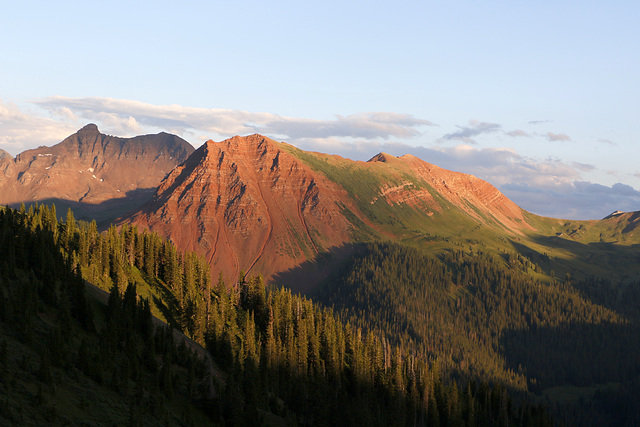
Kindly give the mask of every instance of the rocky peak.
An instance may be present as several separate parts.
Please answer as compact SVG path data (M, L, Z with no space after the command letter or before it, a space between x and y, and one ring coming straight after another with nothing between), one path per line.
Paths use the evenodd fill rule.
M381 152L370 159L368 162L377 162L388 163L397 159L396 157L390 154L383 152Z
M168 175L160 185L153 200L132 216L131 221L170 237L182 250L196 250L205 256L215 272L222 270L226 276L236 278L240 270L261 272L266 275L292 267L314 256L324 249L348 241L350 234L350 224L342 216L337 202L347 198L344 190L307 166L283 149L284 145L261 135L256 134L243 137L236 136L220 142L208 141Z
M97 125L92 123L89 123L77 131L78 136L82 138L89 136L93 136L101 134L100 133L100 132Z
M111 200L115 208L102 214L117 216L126 213L118 209L133 208L146 202L162 179L177 165L183 162L194 150L191 145L179 137L165 133L128 138L122 138L101 134L96 124L88 124L56 145L28 150L16 156L15 161L3 168L4 176L0 186L0 203L13 205L51 199L61 206L71 206L77 209L76 214L80 218L84 212L107 211L101 204Z

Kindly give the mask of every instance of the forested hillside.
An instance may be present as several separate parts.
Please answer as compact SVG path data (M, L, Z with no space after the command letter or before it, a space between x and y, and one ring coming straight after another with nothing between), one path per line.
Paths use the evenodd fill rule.
M260 277L242 278L228 287L221 276L213 284L204 261L191 253L179 254L171 244L151 234L127 226L97 234L95 224L76 223L70 211L65 222L59 222L54 207L38 206L18 212L8 209L0 210L0 259L2 334L3 387L6 391L0 416L8 422L30 424L77 422L87 416L86 408L96 399L109 407L127 407L126 415L113 409L100 414L118 423L145 424L213 424L336 425L550 425L546 412L513 396L506 385L477 377L455 378L440 370L437 359L424 357L421 348L400 345L378 333L375 326L343 324L332 312L286 290L265 291ZM208 348L213 359L172 344L173 334L153 327L152 310ZM86 296L85 280L111 290L107 307Z
M623 409L598 402L598 421L594 422L591 398L603 399L624 389L630 390L640 374L637 352L640 347L638 305L640 293L637 283L616 286L594 279L576 282L568 275L561 281L544 282L533 278L540 267L518 254L502 252L499 256L475 251L450 251L439 257L397 244L374 243L361 246L355 255L332 280L312 294L315 299L336 310L342 320L379 334L404 349L414 349L438 362L446 377L463 378L482 378L505 384L514 389L554 397L571 388L585 406L579 411L562 407L565 413L576 413L566 417L571 423L601 425L631 425L638 420L639 411L623 404Z
M0 424L5 425L173 425L207 424L209 418L198 401L210 395L209 378L211 374L205 359L174 338L174 333L168 328L155 328L148 300L137 298L134 284L119 292L115 286L106 305L87 295L85 282L78 269L74 268L66 248L74 239L74 223L60 224L55 217L55 210L42 206L27 213L0 208L0 390Z

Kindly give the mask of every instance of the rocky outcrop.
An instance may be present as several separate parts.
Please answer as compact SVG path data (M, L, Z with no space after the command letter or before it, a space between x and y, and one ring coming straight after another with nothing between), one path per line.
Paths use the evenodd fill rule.
M159 182L177 165L183 162L194 150L192 146L179 137L165 133L127 138L114 137L100 133L96 125L89 124L53 147L41 147L23 152L14 159L9 157L0 158L0 204L15 206L23 202L27 204L39 201L53 202L73 207L77 216L93 217L97 212L112 218L142 204L150 198Z

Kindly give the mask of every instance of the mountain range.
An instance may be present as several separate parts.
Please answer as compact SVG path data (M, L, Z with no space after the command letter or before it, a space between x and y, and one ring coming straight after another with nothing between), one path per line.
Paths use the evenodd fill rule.
M258 134L207 142L196 150L180 138L165 133L122 139L103 134L90 124L57 145L27 151L14 158L0 151L0 199L5 205L40 205L22 213L0 207L0 329L0 361L8 361L14 378L27 376L32 385L17 388L0 409L0 419L20 419L19 407L57 401L59 394L31 391L54 381L76 389L74 375L61 374L83 355L124 350L116 364L99 361L81 364L83 375L111 379L104 394L116 389L119 408L133 395L127 375L147 397L131 407L131 420L143 413L156 420L152 403L161 384L166 399L176 392L203 410L203 417L226 422L241 414L280 426L288 416L325 421L341 405L360 409L352 414L350 424L360 424L369 407L385 408L373 416L384 426L398 414L414 414L398 424L441 425L437 418L488 424L531 418L533 402L551 401L554 414L571 425L638 425L640 414L631 403L637 400L640 305L638 212L616 212L597 222L544 218L521 209L489 183L470 175L446 170L415 157L379 153L366 162L306 151ZM186 367L183 350L167 350L160 335L150 340L149 313L169 323L210 351L209 369L199 368L198 381ZM141 335L157 358L142 357L129 332L139 327ZM63 345L57 330L67 330L71 314L83 331ZM82 288L97 292L90 284L111 292L104 307L105 292L83 304ZM88 222L59 219L66 208ZM37 372L26 362L25 353L40 360ZM84 419L89 415L62 411L65 419ZM159 359L172 364L141 366L141 361ZM512 413L508 395L525 404ZM544 411L538 413L541 423L512 425L551 425ZM37 419L56 419L47 408ZM173 411L157 418L182 418Z
M397 157L381 152L365 162L308 151L260 135L238 136L220 142L208 141L197 150L177 136L164 133L127 138L104 135L91 123L56 145L26 151L13 158L5 152L0 158L0 203L11 206L48 201L55 202L60 212L70 206L78 218L93 218L105 225L119 216L118 224L128 223L152 230L171 240L182 250L193 250L205 257L214 273L222 271L225 277L236 278L242 271L277 278L286 283L301 276L311 276L310 283L321 280L364 241L396 241L436 253L463 246L493 251L516 251L550 266L545 274L577 273L607 275L613 264L615 276L623 278L634 274L630 269L636 256L638 213L619 213L598 221L564 220L540 217L523 210L487 182L467 174L447 170L410 155Z
M614 275L629 276L636 250L631 245L638 242L637 233L638 215L633 213L615 215L599 221L573 221L541 217L523 210L487 182L467 174L446 170L410 155L396 157L382 152L366 162L354 161L337 156L305 151L260 135L234 137L220 142L208 141L162 181L151 201L119 221L151 229L172 240L180 249L197 251L205 257L215 272L222 271L226 277L236 278L241 272L260 273L267 278L277 277L282 284L300 283L299 278L304 276L308 285L322 280L362 243L369 241L396 241L439 254L463 246L498 252L515 251L537 260L555 260L545 274L577 273L604 275L615 265Z
M356 162L339 157L301 151L290 145L277 142L259 134L245 137L234 137L221 142L208 141L163 180L152 200L123 221L151 229L172 240L181 248L201 252L215 271L222 271L228 277L237 277L241 270L261 273L268 277L347 244L373 239L400 239L421 234L438 218L452 216L464 223L482 226L516 235L533 227L526 221L526 213L489 184L472 176L445 170L412 156L397 157L382 153L365 162Z

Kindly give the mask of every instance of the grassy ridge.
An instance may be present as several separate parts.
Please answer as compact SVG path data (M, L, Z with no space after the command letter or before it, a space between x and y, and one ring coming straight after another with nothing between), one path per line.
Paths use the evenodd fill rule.
M306 152L290 146L282 147L308 165L345 189L360 212L346 212L356 231L354 235L355 241L388 240L390 235L395 240L434 254L439 254L464 248L496 253L516 252L541 266L536 276L548 282L565 277L567 273L584 278L592 276L605 277L619 281L628 282L638 275L637 261L640 256L640 233L635 230L640 221L640 215L632 213L619 215L605 220L578 221L547 218L524 212L525 220L532 228L516 234L503 228L496 219L469 205L480 220L471 216L449 202L425 182L415 177L402 162L355 162L335 156ZM422 200L415 203L388 203L382 195L386 188L401 185L406 193L428 190L432 201ZM363 215L379 232L355 219L356 215Z

